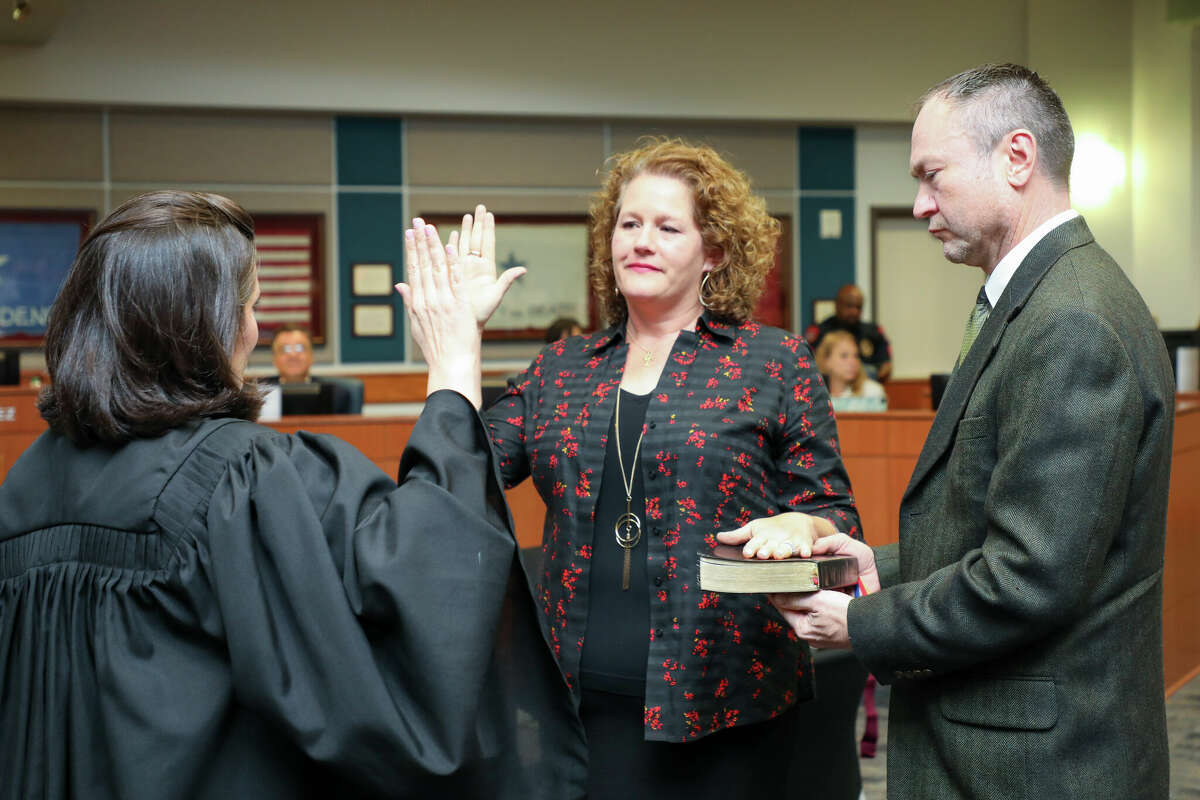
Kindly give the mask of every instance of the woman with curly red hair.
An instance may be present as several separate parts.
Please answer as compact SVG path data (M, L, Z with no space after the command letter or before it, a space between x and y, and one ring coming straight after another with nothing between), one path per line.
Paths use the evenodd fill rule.
M794 704L813 696L811 655L762 596L702 593L696 582L697 554L716 546L716 533L780 511L800 511L805 525L788 533L757 522L745 553L764 558L806 553L813 537L840 531L858 536L859 522L838 450L830 401L802 337L754 322L751 316L774 261L779 228L745 177L712 149L675 140L652 140L611 160L611 169L590 210L592 256L588 277L609 328L549 344L486 415L506 486L531 477L547 506L538 592L552 646L570 683L578 692L590 750L589 797L613 797L784 796L787 763L796 749Z

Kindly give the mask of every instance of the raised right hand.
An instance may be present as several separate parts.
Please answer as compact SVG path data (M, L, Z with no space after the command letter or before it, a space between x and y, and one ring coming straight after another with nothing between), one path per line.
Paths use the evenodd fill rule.
M405 232L406 269L407 282L398 283L395 287L404 299L413 337L423 353L429 368L427 395L443 388L460 392L478 408L481 404L481 335L454 248L443 249L436 229L419 218L413 218L413 228Z
M526 273L526 268L522 266L512 267L498 274L495 253L496 247L494 215L481 204L476 207L474 215L465 214L462 221L461 231L451 232L448 247L457 252L463 275L463 286L475 313L477 324L482 329L514 282Z

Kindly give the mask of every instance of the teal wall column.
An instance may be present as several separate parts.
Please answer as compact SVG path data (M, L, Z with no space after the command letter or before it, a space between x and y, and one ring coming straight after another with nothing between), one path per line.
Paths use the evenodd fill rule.
M402 280L404 268L404 202L402 164L403 160L403 121L397 118L340 117L336 119L337 175L339 326L340 360L344 363L399 361L405 358L403 302L397 293L386 297L357 297L353 294L352 265L356 263L391 263L393 283ZM391 305L394 321L393 334L389 337L355 337L353 330L354 306L362 303Z
M855 207L854 130L850 128L803 127L798 129L799 191L798 228L800 276L800 331L819 320L812 319L813 300L832 299L840 286L855 281ZM834 237L829 230L822 231L822 212L828 220L827 227L836 219L840 230Z

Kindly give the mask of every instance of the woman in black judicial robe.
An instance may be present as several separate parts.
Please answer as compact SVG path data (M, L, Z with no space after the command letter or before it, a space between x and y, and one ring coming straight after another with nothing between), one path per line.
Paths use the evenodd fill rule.
M284 435L253 424L261 397L241 376L258 336L252 308L258 293L251 219L239 206L217 195L160 191L132 199L99 224L84 242L51 315L45 346L51 384L38 404L50 427L13 466L0 490L0 792L3 798L570 797L581 793L584 746L567 690L542 637L516 552L484 427L479 420L479 348L478 299L420 221L408 237L408 286L401 286L413 331L430 364L430 396L403 455L398 485L346 443L324 435ZM481 293L498 302L511 279Z

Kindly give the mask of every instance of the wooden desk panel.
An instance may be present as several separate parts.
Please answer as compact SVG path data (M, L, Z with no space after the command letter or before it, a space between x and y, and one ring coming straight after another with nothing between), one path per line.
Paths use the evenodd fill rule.
M891 415L878 413L852 413L844 412L837 415L837 427L840 446L844 458L852 456L886 456L888 452L888 430Z
M883 384L884 389L888 399L888 409L893 410L931 410L932 404L930 381L928 377L922 378L894 378Z
M415 424L415 418L369 417L350 415L328 416L290 416L265 425L285 433L294 433L301 430L332 434L355 446L393 479L397 477L401 455ZM521 547L540 546L545 507L530 481L526 481L505 493L512 514L518 542Z
M890 507L890 465L887 455L845 455L843 461L850 478L855 501L866 541L874 547L896 540L890 532L896 525L894 520L895 514Z
M424 372L410 372L408 373L366 373L353 376L362 380L364 385L364 403L382 404L409 403L420 403L425 400L428 380L428 374ZM483 381L502 380L510 373L496 370L483 370Z
M1166 548L1164 561L1163 602L1164 672L1168 695L1200 673L1200 582L1195 578L1200 561L1200 494L1195 489L1200 482L1200 399L1193 395L1179 397L1175 422L1171 476L1171 490L1168 501Z
M1169 693L1200 672L1200 583L1194 579L1200 560L1200 494L1192 489L1200 483L1200 397L1180 398L1177 412L1168 517L1164 582L1164 672ZM932 412L898 411L879 414L842 414L838 423L845 461L855 492L867 539L874 545L896 540L898 535L897 510L933 416ZM355 446L389 475L396 476L401 454L416 421L412 418L386 418L351 416L290 417L268 426L287 433L302 429L336 435ZM37 389L0 387L0 408L14 410L0 415L0 479L45 426L35 408ZM539 546L545 507L528 480L507 495L521 547Z
M373 461L395 461L398 466L400 456L415 424L415 418L369 417L358 415L317 415L313 416L288 416L276 421L262 423L268 427L287 433L306 431L331 434L350 443ZM395 469L390 474L395 475Z
M25 433L32 432L37 434L47 428L36 408L36 402L40 389L36 389L27 386L0 387L0 434L4 433L21 432Z
M401 373L364 373L353 375L364 382L364 403L418 403L424 401L427 382L427 373L418 371ZM894 379L883 385L888 398L888 408L894 411L904 410L927 411L931 409L931 398L928 378L915 379ZM512 371L484 370L484 380L505 379Z
M0 482L16 460L46 428L46 424L37 411L36 402L40 390L27 385L9 386L0 387Z
M843 413L838 416L838 429L844 460L851 482L867 542L875 546L898 541L898 511L901 499L933 420L933 411L901 411L880 413Z

